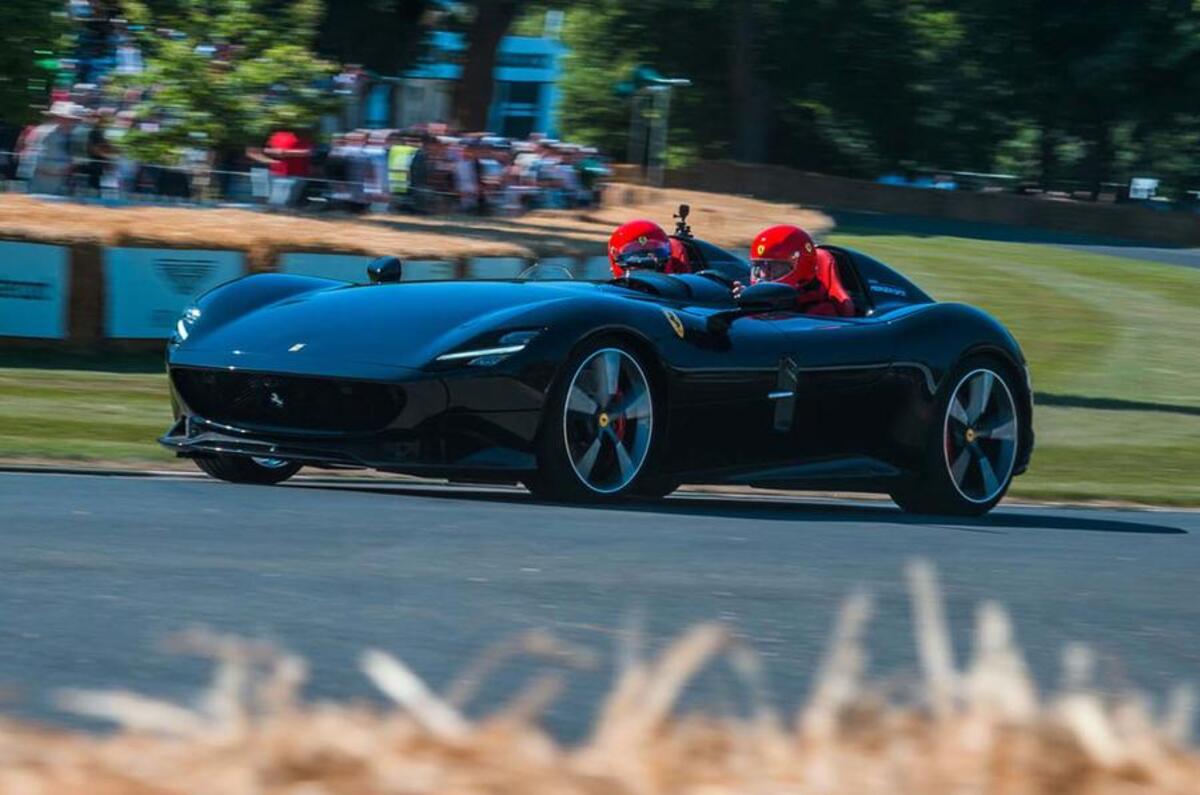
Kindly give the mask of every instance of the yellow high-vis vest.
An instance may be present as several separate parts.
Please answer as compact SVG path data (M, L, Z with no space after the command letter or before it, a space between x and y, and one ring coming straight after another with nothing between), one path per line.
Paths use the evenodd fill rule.
M388 173L390 190L392 194L403 195L408 193L410 185L410 170L413 159L417 151L416 147L401 144L392 146L388 153Z

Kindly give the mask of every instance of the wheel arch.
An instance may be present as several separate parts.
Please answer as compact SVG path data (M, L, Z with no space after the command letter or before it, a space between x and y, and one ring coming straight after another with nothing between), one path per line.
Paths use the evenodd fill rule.
M896 319L896 348L893 358L898 365L917 365L926 371L927 385L921 392L921 403L931 406L959 364L973 356L986 356L1003 368L1017 404L1022 429L1015 472L1019 475L1027 467L1034 446L1032 389L1027 372L1027 362L1017 340L999 320L979 308L959 303L936 303L912 308Z
M599 339L608 338L619 340L629 345L638 355L651 372L646 373L655 381L655 386L665 398L668 388L667 370L660 354L652 339L640 331L629 326L607 326L593 329L579 339L572 347L568 356L568 360L581 348Z

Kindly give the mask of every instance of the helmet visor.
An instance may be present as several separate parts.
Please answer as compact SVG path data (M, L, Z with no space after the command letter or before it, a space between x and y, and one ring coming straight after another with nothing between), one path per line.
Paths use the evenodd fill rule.
M646 240L645 242L637 241L632 241L621 248L614 257L615 261L624 268L635 268L661 270L665 267L670 255L670 245L666 241L658 240Z
M755 282L779 280L791 273L794 267L794 262L787 260L776 260L756 259L751 261L751 281Z

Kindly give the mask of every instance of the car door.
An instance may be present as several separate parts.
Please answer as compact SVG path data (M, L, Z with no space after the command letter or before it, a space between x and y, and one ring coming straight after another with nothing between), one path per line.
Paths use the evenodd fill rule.
M789 458L795 461L858 455L871 455L885 436L892 417L886 390L895 347L887 320L868 317L856 318L810 317L793 311L773 314L772 321L784 339L785 354L781 362L777 386L772 392L777 430L788 437Z
M669 420L668 467L680 473L706 473L736 471L776 460L786 451L785 433L776 429L775 405L769 396L778 380L779 367L788 350L787 339L774 319L754 315L739 316L726 323L712 321L720 313L709 308L681 307L676 310L663 310L678 319L680 331L667 336L661 344L669 347L667 358L671 363L671 415Z

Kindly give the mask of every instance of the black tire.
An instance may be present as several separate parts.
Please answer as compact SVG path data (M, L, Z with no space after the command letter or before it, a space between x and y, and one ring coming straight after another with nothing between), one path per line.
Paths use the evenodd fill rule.
M890 496L905 512L961 516L981 516L993 509L1003 498L1011 484L1023 421L1016 403L1016 388L1010 368L991 356L971 356L959 363L944 380L937 400L921 471L914 479L893 490ZM983 396L981 406L975 406L977 388ZM964 396L970 397L971 406L961 403Z
M652 471L660 436L656 427L656 417L661 416L659 390L652 371L637 350L621 339L601 338L586 342L571 355L550 391L537 443L538 471L525 479L525 485L537 498L560 501L590 502L636 495L643 486L653 490L656 479Z
M223 454L192 459L196 466L207 474L215 478L234 483L266 485L273 485L285 481L297 473L302 467L301 463L280 461L276 464L268 465L258 462L254 458Z

